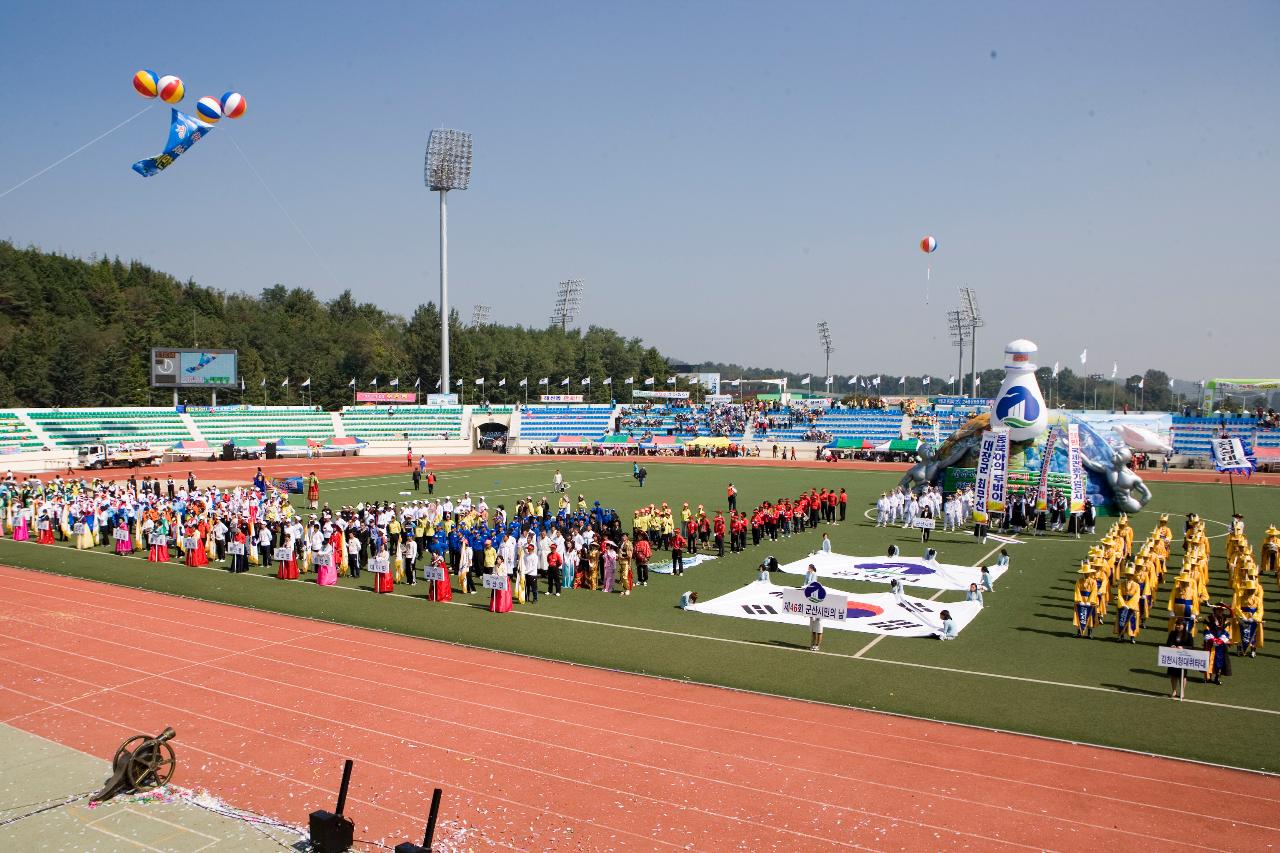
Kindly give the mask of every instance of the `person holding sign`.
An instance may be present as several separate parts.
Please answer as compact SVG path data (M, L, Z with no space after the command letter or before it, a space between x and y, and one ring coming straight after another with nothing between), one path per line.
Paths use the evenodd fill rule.
M1094 571L1087 560L1082 561L1077 573L1079 577L1074 587L1074 600L1073 623L1077 631L1077 637L1091 638L1092 629L1097 623L1097 604L1098 586L1094 576Z
M148 544L148 560L154 562L167 563L169 559L168 544L168 524L163 516L153 522L148 520L149 529L147 538Z
M375 585L374 590L377 594L394 592L394 579L391 566L391 555L385 544L385 540L382 540L376 557L371 565L371 569L375 574Z
M133 545L132 538L129 531L128 520L124 516L120 516L113 534L115 542L115 554L119 556L127 556L133 553Z
M1179 622L1172 626L1167 638L1165 646L1175 649L1185 649L1194 647L1194 640L1188 627L1184 622ZM1168 666L1166 670L1172 687L1171 698L1179 698L1183 683L1184 671L1181 667Z
M316 555L316 573L317 577L316 584L324 586L332 586L337 584L337 573L335 559L331 543L326 539L321 542L319 550Z
M274 557L277 563L277 578L284 580L296 580L299 575L293 539L292 535L286 533L282 546L275 549Z
M453 594L452 584L447 566L442 556L437 555L433 558L432 565L434 579L430 580L429 597L433 600L439 602L452 602Z
M503 613L510 612L512 608L512 599L511 586L507 574L508 568L502 555L498 554L492 574L485 574L483 584L491 590L490 612Z
M243 530L237 526L232 533L228 546L228 551L230 558L229 572L234 573L243 573L248 571L247 538Z

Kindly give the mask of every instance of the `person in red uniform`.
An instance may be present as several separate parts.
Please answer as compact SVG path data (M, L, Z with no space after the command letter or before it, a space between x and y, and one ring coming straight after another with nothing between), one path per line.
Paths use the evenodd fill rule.
M683 553L686 543L684 536L677 530L673 535L670 542L673 572L674 575L684 575Z
M452 585L449 572L444 559L442 555L435 555L432 562L432 566L440 570L443 579L432 581L429 590L429 596L433 601L444 602L452 601L453 596Z
M841 487L838 497L838 523L845 522L847 510L848 496L844 487Z
M712 527L718 556L723 557L725 552L724 549L724 541L726 529L726 524L722 511L716 511L715 517L712 523Z
M393 568L388 557L388 563L385 571L375 573L375 586L374 591L377 593L389 593L394 591L394 585Z

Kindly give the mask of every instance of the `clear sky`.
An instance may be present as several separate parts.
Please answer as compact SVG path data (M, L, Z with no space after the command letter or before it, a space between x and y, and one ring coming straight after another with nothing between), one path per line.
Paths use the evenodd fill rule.
M50 3L9 1L0 28L0 193L147 105L130 87L132 72L144 66L185 79L188 110L199 96L237 88L249 102L242 121L226 121L167 172L144 180L129 165L164 148L169 110L164 103L0 201L0 237L78 255L119 254L224 290L255 292L278 282L332 296L344 288L401 313L438 296L436 198L422 187L423 146L430 127L456 127L476 135L472 189L450 196L451 297L465 318L475 303L492 304L494 322L545 324L558 279L585 278L583 323L609 325L676 356L823 371L814 324L827 319L836 343L832 372L954 372L944 315L963 283L976 287L988 321L980 336L979 366L998 366L1005 341L1028 336L1041 346L1040 363L1071 365L1088 346L1090 371L1166 369L1178 377L1280 374L1280 337L1275 333L1280 205L1280 3L1249 3L599 3ZM917 241L935 235L939 250L927 259Z

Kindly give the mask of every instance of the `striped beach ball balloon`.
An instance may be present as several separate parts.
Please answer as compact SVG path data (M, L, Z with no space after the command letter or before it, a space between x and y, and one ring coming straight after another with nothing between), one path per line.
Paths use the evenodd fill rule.
M226 117L236 119L244 115L247 105L244 96L236 92L228 91L221 97L221 104L222 114Z
M133 85L136 91L142 96L146 98L155 98L158 94L158 77L155 72L148 69L143 69L136 72L133 78Z
M209 124L215 124L222 116L222 110L219 101L213 97L209 96L204 96L197 101L196 108L197 117L202 121Z
M937 247L937 242L935 238L931 236L925 236L920 242L921 251L927 253L931 253L935 251Z
M171 104L175 104L179 102L183 99L185 92L184 85L180 78L172 75L167 75L160 78L158 82L158 93L160 98L165 102Z

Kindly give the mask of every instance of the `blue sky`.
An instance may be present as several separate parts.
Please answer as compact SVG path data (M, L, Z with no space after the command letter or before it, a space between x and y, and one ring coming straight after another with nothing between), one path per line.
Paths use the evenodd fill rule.
M162 104L0 201L0 237L79 255L118 254L221 289L256 292L279 281L331 296L345 289L402 313L438 295L435 198L422 187L422 150L430 127L457 127L476 135L472 189L450 196L451 298L465 317L474 303L492 304L495 322L545 324L558 279L586 279L583 320L642 337L674 356L822 371L814 324L827 319L835 340L834 373L954 371L944 316L962 283L977 288L986 316L978 363L998 367L1004 341L1027 336L1041 345L1040 361L1073 366L1087 345L1091 370L1165 368L1183 378L1280 372L1280 336L1264 332L1258 308L1276 305L1280 48L1280 3L835 3L382 3L128 4L11 2L0 35L0 193L147 105L130 87L132 72L144 66L185 79L188 110L199 96L236 88L248 98L246 118L223 123L169 171L144 180L128 166L163 149L169 108ZM937 237L939 250L927 259L916 246L925 233Z

